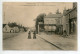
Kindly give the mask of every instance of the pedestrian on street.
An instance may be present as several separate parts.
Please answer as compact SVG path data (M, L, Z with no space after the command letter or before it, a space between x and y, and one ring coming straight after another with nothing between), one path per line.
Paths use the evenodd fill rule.
M36 32L34 30L33 35L33 39L36 39Z
M31 39L31 32L29 31L28 35L28 39Z
M65 29L64 31L64 37L68 36L67 35L67 33Z

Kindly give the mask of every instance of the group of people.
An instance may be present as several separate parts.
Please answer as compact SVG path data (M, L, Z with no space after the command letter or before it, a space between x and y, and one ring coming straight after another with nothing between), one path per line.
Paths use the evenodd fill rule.
M28 39L31 39L31 32L29 30L28 35ZM36 32L34 30L33 35L33 39L36 39Z

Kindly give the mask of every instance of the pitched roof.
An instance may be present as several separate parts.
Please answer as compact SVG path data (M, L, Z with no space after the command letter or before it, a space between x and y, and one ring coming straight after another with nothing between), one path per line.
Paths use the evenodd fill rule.
M44 17L45 18L57 18L62 17L62 14L49 14Z

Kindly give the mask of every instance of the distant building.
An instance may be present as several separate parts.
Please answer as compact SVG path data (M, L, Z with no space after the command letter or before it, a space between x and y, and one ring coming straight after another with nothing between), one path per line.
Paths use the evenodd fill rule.
M19 28L20 33L21 32L24 32L24 28Z
M3 24L3 32L10 32L10 26L9 28L8 24Z
M57 26L60 26L61 24L61 22L62 14L58 12L56 12L56 14L49 13L49 14L44 17L44 27L45 31L56 31L57 30Z
M6 33L12 33L19 32L19 28L17 27L11 27L7 24L3 24L3 32Z
M16 33L20 31L18 27L16 27L18 26L14 27L14 32L16 32Z

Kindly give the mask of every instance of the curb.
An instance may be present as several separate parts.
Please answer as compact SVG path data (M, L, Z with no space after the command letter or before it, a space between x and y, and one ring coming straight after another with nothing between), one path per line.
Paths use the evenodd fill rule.
M61 50L65 50L55 44L50 42L50 41L47 40L39 36L39 37L52 45Z

